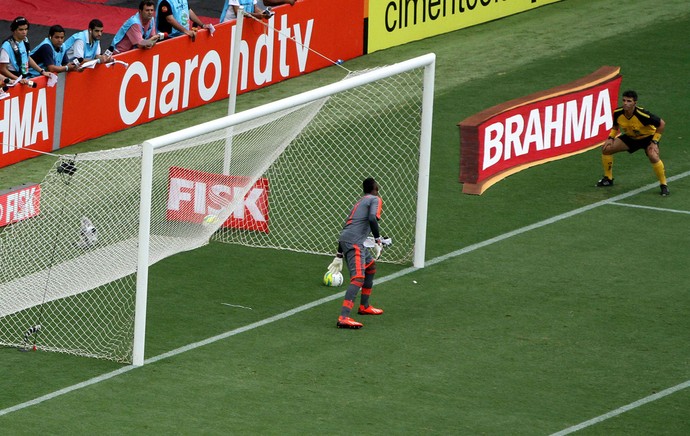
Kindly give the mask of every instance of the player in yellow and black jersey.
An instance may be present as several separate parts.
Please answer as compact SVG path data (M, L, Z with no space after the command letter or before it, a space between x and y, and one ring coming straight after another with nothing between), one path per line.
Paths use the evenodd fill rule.
M670 195L666 180L664 165L659 156L659 142L665 127L665 123L663 119L642 108L637 106L638 95L634 90L627 90L622 95L622 107L617 108L613 114L613 127L608 138L602 146L602 163L604 171L604 177L596 183L598 187L606 187L613 186L612 168L613 164L613 154L623 151L633 153L640 149L644 150L660 183L660 195L665 196Z

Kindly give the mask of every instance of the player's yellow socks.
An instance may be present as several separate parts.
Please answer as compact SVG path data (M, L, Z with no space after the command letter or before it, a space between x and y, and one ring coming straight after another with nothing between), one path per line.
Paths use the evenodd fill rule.
M602 164L604 172L604 176L611 180L613 180L612 171L613 159L613 155L606 155L602 154Z
M666 185L667 183L665 173L665 168L663 162L664 161L659 160L658 162L652 165L652 167L661 185Z

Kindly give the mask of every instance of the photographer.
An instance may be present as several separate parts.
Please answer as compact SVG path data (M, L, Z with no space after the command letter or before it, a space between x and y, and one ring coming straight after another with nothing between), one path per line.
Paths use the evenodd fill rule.
M62 48L65 40L65 31L63 27L59 25L52 25L49 30L49 36L42 41L36 48L31 51L30 55L40 69L32 69L31 76L36 77L42 69L56 74L62 72L66 72L77 69L74 64L63 65L63 60L65 57L65 50Z
M156 25L158 32L166 32L171 38L185 34L195 42L196 36L196 30L190 27L190 22L203 29L210 29L211 26L202 22L193 10L189 8L187 0L158 0L156 11Z
M63 47L66 53L67 62L73 62L76 58L80 62L96 60L100 63L105 63L112 60L112 53L106 52L102 54L101 50L100 41L103 34L104 26L103 22L98 19L93 19L89 22L88 29L75 33L64 42Z
M220 22L222 23L236 19L238 15L240 6L244 7L244 12L258 19L268 19L274 15L270 8L264 9L259 8L257 4L257 0L226 0L224 7L221 13Z
M27 78L30 72L30 68L35 69L41 75L47 76L50 74L37 65L35 61L29 56L30 49L27 36L30 24L27 19L23 17L16 17L10 25L12 35L4 41L0 47L0 75L15 81L20 77L22 77L19 83L26 85L30 84Z
M155 2L152 0L142 0L139 5L139 11L127 20L123 24L116 34L112 42L116 53L120 53L137 48L146 49L152 48L156 42L163 38L162 34L156 33L154 16L155 14Z

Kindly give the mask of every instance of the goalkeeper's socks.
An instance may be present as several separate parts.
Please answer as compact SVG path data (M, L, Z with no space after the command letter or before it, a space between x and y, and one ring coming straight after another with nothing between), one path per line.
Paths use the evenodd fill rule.
M611 180L613 180L612 170L613 162L613 155L606 155L602 154L602 163L604 174L604 176Z
M341 316L345 317L349 317L350 312L354 306L354 300L360 288L355 285L350 284L347 289L345 295L343 303L341 309Z
M369 300L372 290L371 288L366 288L362 287L361 293L360 304L365 307L369 307Z
M664 161L659 160L658 162L652 165L652 167L659 181L660 185L667 185L667 183L665 173L665 168L663 162Z

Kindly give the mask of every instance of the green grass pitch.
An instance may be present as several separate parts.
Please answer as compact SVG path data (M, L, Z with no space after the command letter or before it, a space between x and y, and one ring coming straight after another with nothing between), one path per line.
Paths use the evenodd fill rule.
M0 434L391 434L532 435L574 431L586 435L685 435L690 433L690 353L687 346L690 321L688 250L690 243L690 173L687 69L690 64L690 4L685 0L567 0L526 13L370 55L345 63L352 70L396 62L429 52L437 53L437 68L426 268L414 271L405 266L381 265L371 302L387 311L382 317L359 317L366 327L354 332L334 328L342 298L319 283L331 258L213 243L201 249L165 259L151 269L145 367L131 370L115 363L52 353L23 353L0 347ZM593 186L602 173L598 150L519 172L493 186L482 196L462 196L458 176L458 121L490 106L577 79L604 65L621 66L624 89L637 89L641 105L664 118L668 125L660 146L672 195L661 199L650 165L642 153L615 156L616 186L604 191ZM225 114L225 101L68 148L68 153L127 145ZM336 67L240 96L240 110L325 84L343 75ZM40 181L54 160L41 157L0 170L0 187ZM206 345L198 343L218 335L223 337Z

